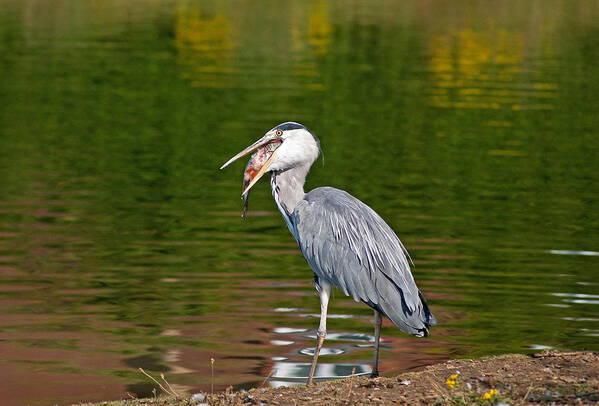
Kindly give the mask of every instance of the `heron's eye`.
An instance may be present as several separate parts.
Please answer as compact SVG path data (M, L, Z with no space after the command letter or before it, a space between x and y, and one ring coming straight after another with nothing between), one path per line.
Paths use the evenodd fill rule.
M280 136L278 137L282 136L283 132L280 130L276 130L276 136Z

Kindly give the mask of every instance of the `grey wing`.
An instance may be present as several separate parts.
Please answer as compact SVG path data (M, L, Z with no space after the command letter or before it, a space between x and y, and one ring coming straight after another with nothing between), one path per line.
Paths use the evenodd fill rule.
M315 189L307 194L304 200L300 201L291 216L297 241L305 258L318 277L342 289L345 294L363 302L383 313L404 332L420 336L428 335L428 327L436 322L416 284L410 271L407 252L399 239L393 231L376 212L356 198L344 191L328 187Z

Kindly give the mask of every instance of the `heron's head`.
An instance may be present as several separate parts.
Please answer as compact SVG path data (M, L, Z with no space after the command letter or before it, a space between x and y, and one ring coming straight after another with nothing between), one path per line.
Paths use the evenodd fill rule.
M320 149L318 139L303 125L293 122L285 122L268 131L264 136L226 162L220 169L224 168L236 160L252 152L253 154L245 169L242 195L247 195L251 189L266 172L275 171L284 171L298 166L311 165L317 159Z

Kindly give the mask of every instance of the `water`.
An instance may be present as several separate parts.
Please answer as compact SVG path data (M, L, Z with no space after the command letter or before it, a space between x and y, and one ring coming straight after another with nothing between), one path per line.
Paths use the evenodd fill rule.
M414 275L440 322L427 340L410 338L386 322L381 367L388 374L448 359L550 348L599 350L599 276L598 98L599 7L596 1L404 2L389 1L375 6L360 1L197 1L105 2L4 0L0 5L0 388L4 404L58 404L151 395L153 384L136 369L140 367L157 377L161 371L178 391L192 393L211 388L210 358L214 358L214 388L260 386L267 376L272 386L297 383L311 357L319 307L310 272L272 201L267 181L253 189L248 219L240 220L243 162L219 172L220 165L281 121L294 120L308 125L320 138L326 161L313 167L306 187L330 185L345 189L373 207L398 232L415 261ZM370 372L372 352L371 310L336 292L330 306L329 335L317 374L329 377Z

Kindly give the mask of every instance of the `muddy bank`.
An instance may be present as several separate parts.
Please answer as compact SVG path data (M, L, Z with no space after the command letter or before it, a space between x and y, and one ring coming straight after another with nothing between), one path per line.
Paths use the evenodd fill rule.
M397 376L372 379L361 377L322 382L311 387L265 388L253 389L246 392L227 392L197 397L193 400L165 398L132 400L103 403L109 405L196 405L200 404L217 405L343 405L365 404L454 405L474 404L487 405L504 403L513 405L542 403L551 404L599 404L599 355L591 352L554 352L545 351L531 355L506 355L470 360L451 360L441 364L429 366L421 371L404 373Z

